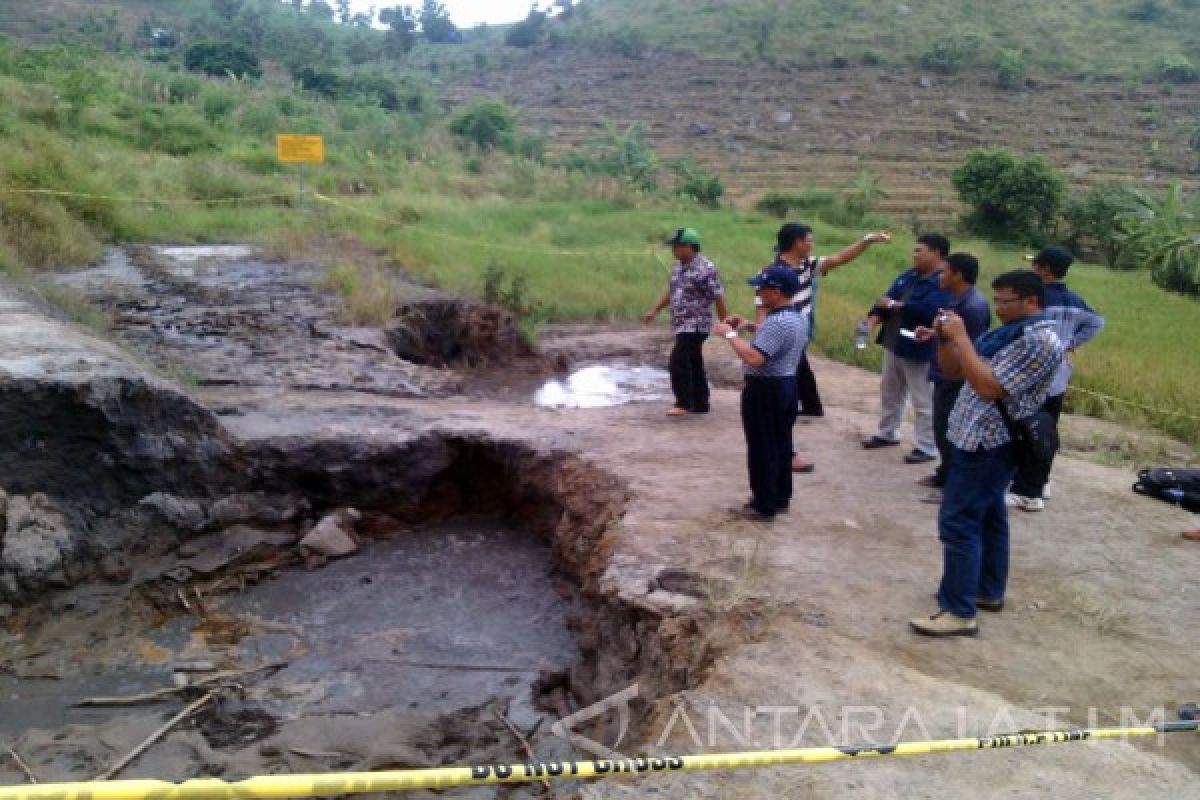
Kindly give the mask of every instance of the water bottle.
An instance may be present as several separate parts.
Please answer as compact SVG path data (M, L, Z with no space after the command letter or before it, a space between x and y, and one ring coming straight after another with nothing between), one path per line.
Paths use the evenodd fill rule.
M854 345L856 350L865 350L867 346L870 332L870 325L867 319L863 319L857 325L855 331Z

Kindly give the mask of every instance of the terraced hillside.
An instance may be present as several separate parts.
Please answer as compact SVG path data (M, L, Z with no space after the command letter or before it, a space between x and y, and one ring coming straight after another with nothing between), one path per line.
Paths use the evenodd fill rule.
M451 105L485 96L502 97L520 108L526 125L545 134L551 154L573 150L602 134L607 121L622 126L641 121L653 146L664 159L692 157L722 175L734 200L750 202L768 189L842 185L866 169L879 176L888 195L879 208L899 221L942 218L959 210L949 174L969 149L998 144L1029 154L1040 154L1067 172L1075 188L1119 179L1157 187L1178 179L1191 186L1200 183L1197 155L1188 149L1187 140L1200 112L1200 85L1176 86L1167 91L1155 85L1132 85L1114 80L1050 79L1019 92L995 88L991 73L980 71L941 76L902 67L783 68L661 54L636 59L571 50L520 56L502 68L459 76L443 90Z

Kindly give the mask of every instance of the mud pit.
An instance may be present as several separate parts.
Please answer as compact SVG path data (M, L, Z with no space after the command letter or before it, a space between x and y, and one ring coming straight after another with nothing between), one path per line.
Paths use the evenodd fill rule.
M138 253L116 272L132 291L82 272L69 279L117 317L116 340L175 375L194 376L190 399L138 370L115 347L83 337L74 345L16 300L5 300L0 347L8 419L43 421L0 443L8 499L5 556L24 554L19 581L0 584L13 610L0 640L0 677L25 694L65 695L68 682L36 677L61 668L60 648L91 649L132 677L84 676L88 692L123 693L165 684L176 659L214 660L231 669L290 656L288 669L246 675L216 706L164 738L121 775L178 777L528 760L498 712L524 732L539 759L567 755L567 744L545 733L548 721L635 685L631 728L620 749L628 754L955 737L1046 725L1045 707L1057 707L1057 725L1117 724L1124 705L1140 719L1200 694L1191 656L1198 645L1193 546L1177 538L1193 517L1128 492L1131 472L1090 462L1095 426L1066 423L1073 450L1056 465L1055 496L1045 514L1014 517L1013 583L1008 611L984 618L979 640L932 643L909 635L904 620L928 610L939 567L932 508L916 503L915 469L856 445L878 414L874 376L816 360L829 417L799 430L796 441L819 465L799 486L791 515L766 528L734 522L722 511L746 495L736 395L718 387L708 417L668 420L655 399L598 408L537 408L532 401L546 365L662 365L669 340L660 333L576 327L546 331L543 357L493 373L419 367L394 356L383 332L344 328L304 268L215 260L188 263ZM578 600L543 612L566 622L561 662L517 634L460 640L457 655L490 658L490 643L503 642L517 668L549 666L550 672L458 675L448 705L410 708L409 689L432 676L408 664L381 665L368 681L394 682L386 708L357 706L354 670L309 668L329 640L305 630L316 618L249 606L258 593L333 581L352 598L376 586L376 562L409 563L409 544L486 532L523 539L557 578L532 595ZM817 797L992 798L999 788L1021 796L1164 798L1189 794L1200 749L1195 737L740 773L669 776L558 789L558 796ZM43 780L92 776L133 747L182 702L74 712L8 739ZM348 506L359 510L360 553L321 566L291 544L318 520ZM349 617L331 627L384 658L431 643L397 621ZM719 387L737 381L724 342L709 342L708 363ZM213 572L211 536L257 544ZM617 721L610 714L584 733L614 746ZM434 571L406 591L443 583L475 593ZM17 767L0 757L0 783L20 783ZM199 587L207 612L183 608ZM90 420L84 437L63 420ZM680 707L688 712L696 734L677 722ZM829 727L800 722L815 710ZM270 694L283 686L304 687L299 695ZM495 797L487 790L449 796Z

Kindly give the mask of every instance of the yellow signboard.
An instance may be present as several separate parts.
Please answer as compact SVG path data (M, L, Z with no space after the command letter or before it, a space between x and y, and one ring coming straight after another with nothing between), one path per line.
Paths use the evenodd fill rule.
M279 161L290 163L324 163L324 146L323 137L319 135L287 134L279 133L277 137L277 157Z

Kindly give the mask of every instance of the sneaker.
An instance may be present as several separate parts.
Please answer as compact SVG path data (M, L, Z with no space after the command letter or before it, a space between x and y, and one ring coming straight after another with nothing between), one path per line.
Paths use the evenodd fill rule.
M909 454L905 455L903 459L906 464L916 464L927 463L936 460L936 456L927 453L918 449L913 449Z
M958 617L947 611L941 611L927 618L923 617L910 620L910 625L915 632L923 635L936 637L959 636L975 636L978 632L978 625L976 619L967 619Z
M1045 506L1044 502L1042 498L1027 497L1009 492L1005 497L1005 502L1006 506L1028 512L1039 512L1044 510Z
M861 442L864 449L876 449L886 447L897 446L901 443L897 440L892 440L881 437L877 435L873 435Z
M1052 499L1052 492L1051 485L1048 481L1043 488L1042 499Z
M945 483L939 478L937 474L933 474L920 478L915 482L920 486L936 489L942 489Z

